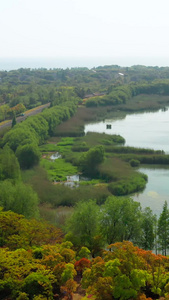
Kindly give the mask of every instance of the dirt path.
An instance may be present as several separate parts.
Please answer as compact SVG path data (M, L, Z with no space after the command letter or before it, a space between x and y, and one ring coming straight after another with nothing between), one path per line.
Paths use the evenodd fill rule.
M82 299L85 295L86 293L84 289L83 290L80 284L79 284L77 288L76 293L73 293L73 297L72 300L78 300Z
M85 296L83 296L79 294L73 294L73 296L72 300L80 300Z

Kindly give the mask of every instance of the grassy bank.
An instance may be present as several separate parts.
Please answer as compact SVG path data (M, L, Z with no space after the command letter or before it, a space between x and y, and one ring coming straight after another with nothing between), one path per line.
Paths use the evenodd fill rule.
M103 185L101 184L80 186L76 188L71 188L62 184L55 185L50 181L48 179L48 175L46 170L40 166L38 166L31 170L23 171L22 174L23 181L30 184L37 193L40 200L40 204L44 204L47 203L51 205L51 207L55 208L61 206L74 206L77 202L82 200L95 199L99 205L100 204L103 203L106 199L111 194L108 190L107 185Z
M75 137L84 135L84 125L87 123L97 121L106 118L109 114L111 112L115 110L111 106L94 108L88 108L84 106L80 106L74 116L70 119L56 127L54 132L54 136L70 136ZM53 142L53 137L52 140Z

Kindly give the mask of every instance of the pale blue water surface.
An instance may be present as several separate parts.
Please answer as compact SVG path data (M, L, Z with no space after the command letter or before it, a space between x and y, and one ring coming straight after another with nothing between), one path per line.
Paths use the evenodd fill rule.
M157 150L163 150L167 153L169 153L169 110L164 111L160 110L155 112L150 112L130 114L125 117L125 118L117 120L118 119L111 119L100 122L85 125L85 134L89 131L96 132L104 132L108 134L119 134L124 137L126 141L125 145L143 148L149 148ZM147 185L145 189L142 193L135 194L132 198L140 202L143 208L148 206L159 216L162 210L163 205L165 200L167 200L169 205L169 166L159 165L150 166L146 166L139 168L139 171L144 173L148 175L148 181ZM111 129L107 129L105 125L110 124L112 125Z

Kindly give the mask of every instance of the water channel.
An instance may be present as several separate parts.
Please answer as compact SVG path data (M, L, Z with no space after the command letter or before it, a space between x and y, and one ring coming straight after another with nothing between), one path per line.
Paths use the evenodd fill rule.
M168 155L169 151L169 109L160 110L155 112L149 112L130 114L126 115L126 117L122 119L111 119L100 122L85 125L85 133L90 132L97 132L111 134L119 134L124 137L126 141L125 146L131 146L143 148L149 148L157 150L164 150ZM167 200L169 205L169 166L161 166L157 165L151 166L146 165L139 168L139 171L144 173L148 175L148 182L145 190L141 193L136 194L132 196L133 199L140 202L143 208L148 206L159 216L162 210L163 205L165 200ZM111 129L107 129L107 124L111 125Z

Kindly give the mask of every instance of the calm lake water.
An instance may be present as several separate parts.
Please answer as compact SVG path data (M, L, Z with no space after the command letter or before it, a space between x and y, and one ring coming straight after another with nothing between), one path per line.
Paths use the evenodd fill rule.
M87 124L85 127L85 134L89 131L96 132L111 134L119 134L124 137L126 141L125 145L143 148L149 148L159 150L163 150L167 153L169 153L169 110L164 111L160 110L156 112L149 112L133 114L128 114L125 118L118 120L117 119L105 120L104 122L100 122L91 124ZM167 200L169 205L169 166L147 166L147 165L138 169L139 171L144 173L148 175L148 182L146 187L144 191L133 196L133 199L140 202L143 208L149 206L158 216L161 212L165 200ZM111 129L107 129L106 126L107 124L111 124Z

